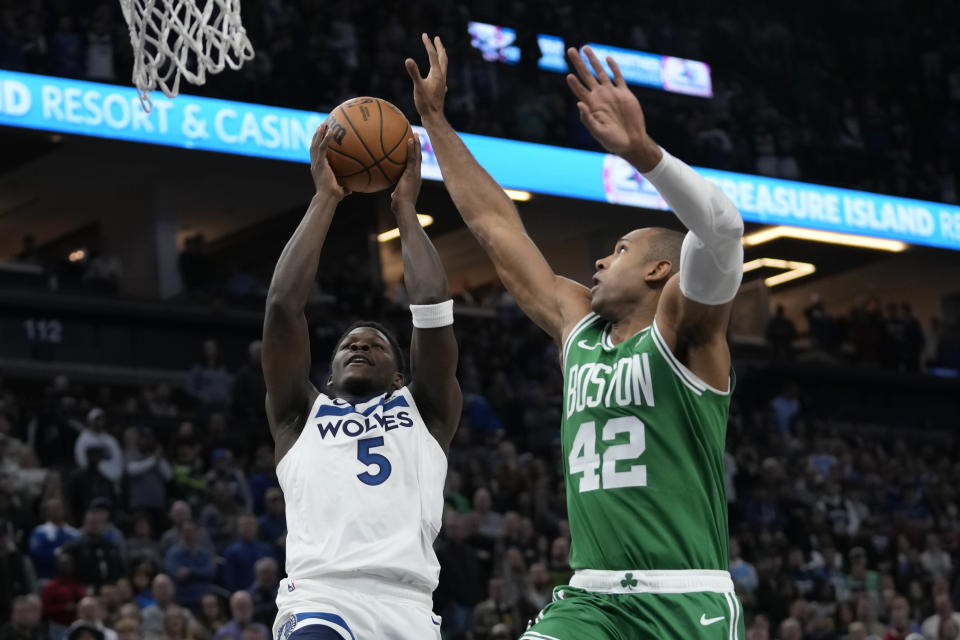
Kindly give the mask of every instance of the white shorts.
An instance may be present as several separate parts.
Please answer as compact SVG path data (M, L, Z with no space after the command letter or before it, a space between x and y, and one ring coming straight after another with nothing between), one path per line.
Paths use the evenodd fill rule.
M317 624L332 628L345 640L441 640L440 628L441 618L433 613L431 595L388 584L369 578L352 578L348 581L284 579L280 582L277 600L278 614L273 627L273 640L287 640L298 629Z

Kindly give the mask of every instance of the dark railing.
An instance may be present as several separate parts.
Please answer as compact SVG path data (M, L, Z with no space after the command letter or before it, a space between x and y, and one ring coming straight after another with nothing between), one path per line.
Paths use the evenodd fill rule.
M261 334L262 312L168 303L135 301L58 292L12 290L0 290L0 358L52 362L166 369L183 369L199 358L201 341L207 337L217 338L227 365L239 366L245 356L247 344Z

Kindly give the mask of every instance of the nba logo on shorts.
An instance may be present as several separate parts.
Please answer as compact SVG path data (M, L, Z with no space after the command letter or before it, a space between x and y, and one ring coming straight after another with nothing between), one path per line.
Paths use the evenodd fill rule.
M297 624L297 620L296 615L290 615L284 622L278 634L278 640L284 640L289 637L295 628Z
M294 583L292 579L288 584L287 586L288 592L293 592L296 588Z

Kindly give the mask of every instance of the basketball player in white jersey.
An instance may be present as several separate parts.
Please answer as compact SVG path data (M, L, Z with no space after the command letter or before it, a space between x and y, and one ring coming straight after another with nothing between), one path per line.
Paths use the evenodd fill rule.
M392 195L392 208L400 228L405 280L413 317L410 380L405 379L402 353L392 335L375 322L361 322L348 329L334 349L330 377L322 393L309 382L310 346L304 308L317 272L319 255L338 202L348 194L337 182L325 158L330 133L321 126L311 145L311 170L317 191L306 213L278 260L267 297L262 350L268 420L276 446L277 475L287 503L286 577L278 587L275 640L419 640L440 638L440 618L432 613L432 593L438 583L439 565L432 546L441 524L447 451L459 421L462 399L456 378L457 346L452 328L452 305L445 273L436 251L417 221L415 205L420 186L420 142L409 145L407 166Z

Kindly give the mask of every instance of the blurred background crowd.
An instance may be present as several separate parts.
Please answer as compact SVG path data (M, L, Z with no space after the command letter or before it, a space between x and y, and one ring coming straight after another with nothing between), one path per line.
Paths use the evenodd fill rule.
M0 385L0 616L7 620L0 638L54 638L91 632L98 638L268 639L278 579L283 576L285 516L261 401L264 391L258 343L224 360L215 339L208 339L178 385L161 381L147 386L77 384L62 376L46 382L10 381ZM753 357L736 359L739 380L729 423L725 460L731 536L731 570L744 607L750 640L905 638L914 631L931 640L956 638L960 587L955 568L960 548L960 452L953 437L949 403L923 383L926 377L862 368L806 366ZM556 347L512 307L504 306L496 318L457 318L465 405L461 426L450 454L443 528L435 546L442 566L435 602L445 637L476 640L514 638L571 574L559 438L561 388ZM314 335L318 355L339 335L339 322L318 317ZM402 307L384 311L404 341L410 332ZM316 382L325 379L326 360L316 355Z
M451 52L447 114L458 130L593 149L560 76L536 69L537 32L706 61L715 75L712 100L638 89L649 119L658 121L658 141L692 164L956 203L960 138L960 47L954 37L958 5L915 6L900 0L845 0L778 8L753 0L722 6L685 0L664 5L503 2L412 0L401 7L369 1L245 0L242 14L258 55L240 71L216 76L192 93L323 111L356 94L383 96L414 115L403 57L420 54L419 31L440 33ZM141 383L64 375L0 379L0 640L209 640L267 640L277 582L284 574L285 513L263 410L264 387L258 343L224 350L225 336L196 333L197 355L175 378ZM847 314L829 313L816 297L796 319L774 310L761 348L734 347L738 384L730 417L725 458L731 534L731 569L744 609L748 640L956 640L960 621L960 529L956 383L925 374L960 368L960 331L936 318L917 318L908 303L855 294ZM434 604L447 640L514 639L571 573L559 437L562 388L555 346L521 314L501 287L457 288L464 416L449 458L444 524L436 545L442 568ZM118 4L96 0L0 0L0 68L128 84L132 52ZM364 264L348 258L324 268L311 298L312 378L321 387L333 342L355 317L384 319L406 344L410 334L402 287L381 295ZM178 264L185 300L214 315L225 306L261 310L268 272L247 272L213 258L199 232L184 242ZM17 262L43 267L59 288L115 295L124 265L114 256L93 253L80 261L45 262L32 237L25 237ZM485 62L469 44L466 25L471 19L515 28L525 56L517 67Z

